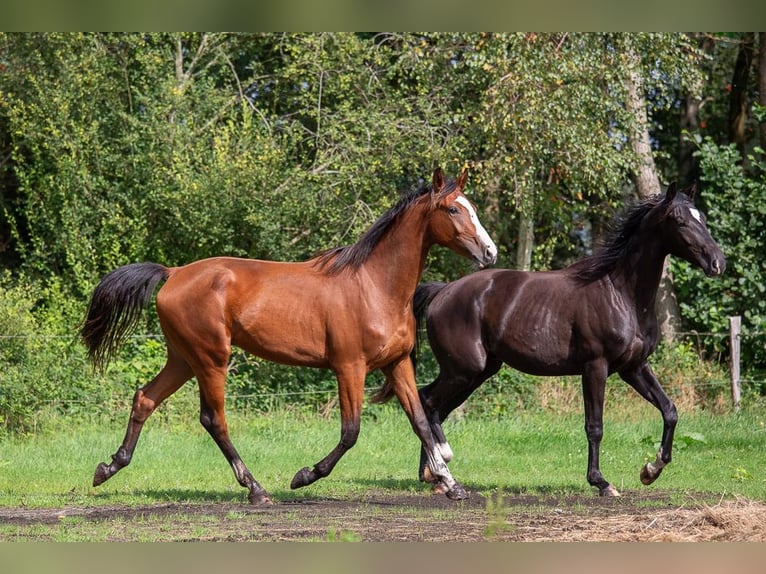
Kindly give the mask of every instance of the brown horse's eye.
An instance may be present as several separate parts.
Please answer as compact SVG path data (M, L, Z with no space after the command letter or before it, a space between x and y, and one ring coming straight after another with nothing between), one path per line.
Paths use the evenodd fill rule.
M459 211L457 207L453 206L451 206L448 208L448 212L452 215L456 215L458 212Z

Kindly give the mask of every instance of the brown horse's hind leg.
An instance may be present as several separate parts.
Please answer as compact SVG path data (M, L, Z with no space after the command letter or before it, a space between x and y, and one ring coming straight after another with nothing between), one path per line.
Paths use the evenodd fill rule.
M224 411L224 386L226 373L224 368L218 369L211 369L197 374L200 393L200 422L215 441L229 463L239 484L249 490L248 498L252 505L271 505L272 501L267 493L255 479L241 458L230 439Z
M342 456L355 445L360 431L361 410L363 401L363 393L366 368L363 364L342 370L336 369L336 375L338 383L341 418L341 437L337 446L324 458L311 469L304 467L297 472L291 482L291 488L295 489L309 485L321 478L328 476Z
M93 480L93 486L98 486L107 480L122 468L127 466L130 462L144 423L147 419L161 403L165 399L176 391L187 381L191 378L192 373L188 365L180 358L169 356L167 363L156 377L149 383L136 391L126 433L122 443L116 453L112 455L112 462L108 464L102 462L97 466Z

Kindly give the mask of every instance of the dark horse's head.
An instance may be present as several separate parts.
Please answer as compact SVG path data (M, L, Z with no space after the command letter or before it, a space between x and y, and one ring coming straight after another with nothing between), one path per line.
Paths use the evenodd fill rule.
M700 267L707 276L720 276L724 271L726 264L724 254L711 235L707 227L705 215L696 208L693 201L696 190L696 183L683 192L677 191L674 182L669 187L659 206L658 214L660 218L658 229L662 235L662 241L670 254L684 259Z

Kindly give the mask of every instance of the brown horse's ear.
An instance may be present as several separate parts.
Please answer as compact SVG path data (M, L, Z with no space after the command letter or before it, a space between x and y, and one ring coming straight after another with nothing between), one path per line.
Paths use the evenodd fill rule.
M695 197L698 189L697 188L697 181L694 181L685 192L690 199L694 200Z
M457 189L462 191L467 181L468 175L468 168L464 166L457 179L456 184Z
M433 173L433 193L438 193L444 186L444 178L443 173L440 167L437 167Z

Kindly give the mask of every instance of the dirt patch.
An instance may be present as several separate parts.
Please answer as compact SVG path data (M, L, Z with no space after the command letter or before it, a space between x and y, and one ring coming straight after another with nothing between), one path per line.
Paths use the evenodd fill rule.
M333 540L368 541L766 541L766 504L738 498L707 505L692 501L683 504L671 503L671 495L657 494L606 499L586 496L561 498L500 494L486 498L475 493L466 501L454 502L438 496L418 495L396 496L378 492L356 500L310 499L282 502L266 509L233 503L203 504L170 503L136 507L114 506L73 507L50 509L0 508L0 524L5 525L0 540L56 540L62 529L80 529L82 536L117 541L151 540L268 541Z

